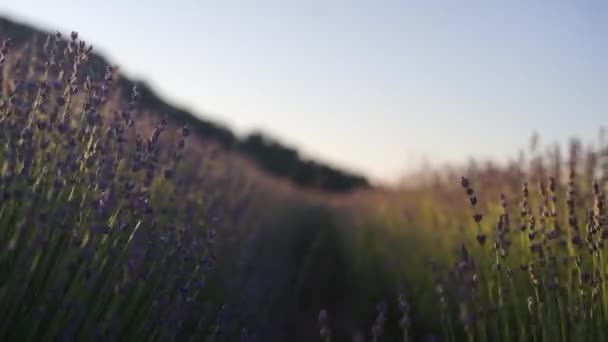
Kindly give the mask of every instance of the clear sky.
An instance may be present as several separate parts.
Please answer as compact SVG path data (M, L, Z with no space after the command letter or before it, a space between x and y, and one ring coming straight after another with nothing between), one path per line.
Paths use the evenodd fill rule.
M539 130L542 142L563 141L573 135L592 139L607 121L608 105L608 1L587 1L307 1L101 0L0 0L0 12L50 30L76 31L129 75L146 80L169 101L226 124L241 134L258 128L302 149L305 154L365 173L376 179L391 180L415 165L422 155L432 162L465 161L469 156L502 158L516 154L518 148L526 146L532 131Z

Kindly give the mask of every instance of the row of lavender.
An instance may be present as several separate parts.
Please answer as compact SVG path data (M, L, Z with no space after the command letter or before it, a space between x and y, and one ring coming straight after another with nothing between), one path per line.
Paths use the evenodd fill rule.
M524 179L518 196L511 202L503 192L499 197L500 209L493 221L488 223L479 205L476 193L469 179L462 177L461 183L473 212L472 217L476 227L476 247L462 244L454 265L446 270L437 265L434 269L436 288L445 316L449 311L449 302L459 307L459 321L469 339L535 340L544 341L605 340L608 336L608 289L605 279L608 274L605 241L608 237L605 201L606 184L605 172L597 162L604 151L588 152L582 178L579 145L575 141L572 145L565 177L560 160L555 160L552 169L544 168L542 162L537 160L537 171L533 180L536 190ZM452 336L451 328L446 324L446 331Z
M547 155L538 151L534 142L529 159L525 155L505 166L474 164L467 170L440 170L435 178L419 178L400 192L381 194L365 205L377 212L343 234L343 240L356 240L349 258L382 258L385 269L382 277L396 284L405 284L406 293L378 308L376 322L371 319L374 310L367 310L361 333L375 341L384 339L462 341L608 341L608 278L606 195L608 184L608 151L604 133L598 142L584 150L580 140L572 140L567 158L563 158L560 148L552 148ZM326 342L340 335L339 325L344 308L334 306L333 310L321 310L318 324L320 337ZM366 280L372 282L382 278L370 272ZM466 172L470 177L459 177Z
M117 95L117 69L108 67L105 74L96 74L86 65L92 49L74 33L65 41L60 34L48 36L44 44L17 44L4 36L0 54L0 309L3 314L0 324L0 340L170 340L180 337L204 338L221 330L222 310L217 314L205 299L206 284L216 263L216 232L224 183L213 186L201 173L201 154L198 150L185 153L189 134L187 127L175 129L163 118L149 129L138 126L137 89L133 89L131 100L124 101Z

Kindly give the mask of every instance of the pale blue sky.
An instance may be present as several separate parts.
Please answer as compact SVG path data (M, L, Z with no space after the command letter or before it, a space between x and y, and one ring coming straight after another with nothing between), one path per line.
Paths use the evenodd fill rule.
M392 180L412 166L423 155L433 162L464 161L470 156L502 158L516 154L518 148L525 146L533 130L539 130L543 141L564 140L573 135L595 138L608 113L608 2L604 1L271 1L210 1L196 0L150 1L107 0L103 1L31 0L0 0L0 12L47 29L76 30L128 74L147 81L168 100L207 117L224 122L242 134L258 127L314 156L348 168L362 171L376 179Z

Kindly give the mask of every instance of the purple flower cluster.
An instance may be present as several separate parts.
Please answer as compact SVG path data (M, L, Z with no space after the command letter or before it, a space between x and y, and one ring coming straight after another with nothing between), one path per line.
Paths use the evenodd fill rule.
M47 37L42 45L38 40L18 43L4 37L0 49L0 307L3 313L0 334L3 340L173 340L179 337L202 338L211 333L215 322L206 312L204 296L208 280L217 263L217 232L221 207L214 203L213 216L209 215L212 197L203 191L210 188L191 172L200 167L201 155L187 156L189 129L162 118L151 128L136 125L139 91L134 87L130 100L120 98L117 69L109 66L102 71L94 65L89 65L92 48L73 31L66 41L59 33Z

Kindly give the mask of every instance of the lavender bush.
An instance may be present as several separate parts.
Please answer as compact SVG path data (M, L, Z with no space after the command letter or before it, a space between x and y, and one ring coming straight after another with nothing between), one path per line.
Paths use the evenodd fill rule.
M417 177L400 191L383 193L354 203L354 208L367 207L373 213L356 221L340 237L351 245L348 258L369 260L380 257L386 269L381 272L392 285L402 281L410 295L411 307L392 302L392 308L405 307L406 317L402 322L408 329L404 337L416 340L471 341L602 341L608 339L608 294L605 280L608 272L605 249L608 236L605 198L606 194L608 149L603 138L592 148L583 149L579 140L572 140L566 161L558 147L549 149L546 155L538 151L536 138L531 145L531 156L527 162L525 155L505 166L471 164L466 170L446 169L429 178ZM379 329L394 323L389 340L397 338L398 310L390 311L367 335L368 339L376 340L379 332L387 333L389 329ZM377 275L362 272L360 279L378 279ZM350 304L344 302L333 309L340 312ZM368 303L367 318L373 312ZM465 172L471 177L459 177ZM330 317L338 318L328 310Z
M115 68L108 66L103 74L96 73L87 64L92 48L73 32L66 40L59 34L48 36L44 42L16 43L3 36L0 58L0 309L3 314L0 330L0 339L26 341L49 340L170 340L186 338L201 340L222 332L222 310L217 314L204 290L217 262L217 243L223 190L230 187L218 177L211 186L202 173L201 154L195 150L186 153L190 133L188 127L175 128L163 117L151 127L143 125L145 114L137 111L138 91L134 87L130 99L121 99L116 81L119 76Z

